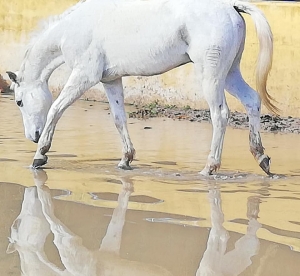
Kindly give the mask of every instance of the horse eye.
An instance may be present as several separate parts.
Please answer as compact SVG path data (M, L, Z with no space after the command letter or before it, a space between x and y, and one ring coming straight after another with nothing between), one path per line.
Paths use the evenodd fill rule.
M20 101L16 101L16 104L20 107L24 106L23 105L23 103L21 99Z

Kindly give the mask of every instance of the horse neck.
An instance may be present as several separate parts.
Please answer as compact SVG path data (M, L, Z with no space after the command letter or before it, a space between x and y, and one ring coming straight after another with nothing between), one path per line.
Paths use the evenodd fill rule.
M61 40L56 37L52 39L48 32L48 35L44 35L44 37L39 38L27 52L20 71L20 76L22 80L28 83L38 81L47 82L50 76L55 69L64 63L63 57L61 52L59 42Z
M43 265L39 259L39 258L36 252L33 252L30 250L19 249L18 251L20 258L21 265L22 271L27 272L29 272L33 270L39 270L40 266L44 266Z
M46 276L49 275L63 275L63 271L49 261L47 257L43 251L32 252L31 250L18 250L19 256L20 256L21 268L25 276L26 275L42 275Z

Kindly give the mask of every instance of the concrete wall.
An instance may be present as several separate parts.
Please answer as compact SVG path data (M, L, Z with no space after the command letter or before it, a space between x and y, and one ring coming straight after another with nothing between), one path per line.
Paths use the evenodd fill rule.
M300 3L286 2L261 2L257 4L265 13L270 23L274 36L274 57L273 68L268 82L269 92L278 100L278 105L282 110L282 115L300 116L300 96L298 92L300 69ZM76 0L66 0L62 1L56 0L49 1L43 0L0 0L0 74L4 74L5 70L18 70L30 32L35 29L40 19L62 12L69 6L77 2ZM192 64L175 69L161 76L156 76L147 78L133 77L124 78L126 101L140 104L158 100L163 103L170 103L183 106L188 105L192 107L207 107L201 96L201 93L195 77ZM251 86L255 86L254 72L257 55L258 43L253 23L248 15L243 15L247 23L247 40L242 62L242 73ZM57 91L62 87L68 76L69 70L63 66L51 77L50 86ZM101 100L106 100L101 84L84 95L85 98ZM231 110L243 111L241 104L229 95L228 102Z
M18 70L23 57L26 45L30 37L31 32L36 29L41 22L41 19L53 15L58 14L63 11L68 7L77 2L76 0L66 0L62 1L56 0L47 1L45 0L9 0L11 1L0 0L0 73L3 74L7 69Z

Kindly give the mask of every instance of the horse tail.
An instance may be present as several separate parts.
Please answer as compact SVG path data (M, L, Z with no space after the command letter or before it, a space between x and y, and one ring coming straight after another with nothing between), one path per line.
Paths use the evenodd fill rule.
M249 14L254 22L259 42L259 51L256 69L256 88L261 98L263 103L268 109L268 110L277 115L280 111L278 107L274 104L275 100L268 92L266 87L267 83L268 76L272 66L273 52L273 37L271 29L269 24L267 20L262 11L252 4L246 2L238 1L238 0L232 2L235 9L239 12L243 12Z

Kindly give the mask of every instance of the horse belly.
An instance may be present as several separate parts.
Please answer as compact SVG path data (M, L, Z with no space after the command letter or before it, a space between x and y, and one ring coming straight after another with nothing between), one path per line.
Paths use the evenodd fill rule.
M124 64L111 67L104 70L103 75L103 79L115 79L119 77L126 76L151 76L161 74L166 72L177 67L190 62L189 56L186 54L182 54L184 55L172 56L170 58L170 55L158 56L154 59L133 59L129 61Z
M127 43L114 44L121 46L117 49L111 49L107 53L106 59L108 62L103 74L103 78L108 79L108 78L113 79L122 76L149 76L161 74L191 61L186 51L188 46L185 41L178 39L169 39L169 43L163 40L159 43L154 41L141 41L135 44L128 40Z

